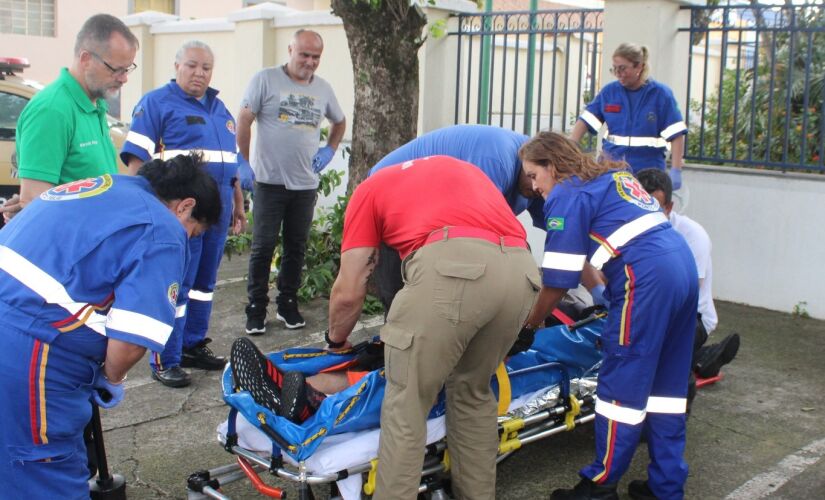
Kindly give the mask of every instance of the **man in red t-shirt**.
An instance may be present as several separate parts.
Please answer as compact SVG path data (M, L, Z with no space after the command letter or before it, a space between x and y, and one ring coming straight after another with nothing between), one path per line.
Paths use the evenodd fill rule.
M375 498L416 499L423 462L426 433L426 418L441 388L446 385L447 405L447 438L450 445L453 488L459 498L494 498L497 439L496 402L490 388L489 379L512 346L541 285L538 270L525 241L525 231L494 184L476 166L450 157L433 156L382 169L357 187L346 209L340 269L330 297L328 347L343 348L359 316L367 290L367 280L377 264L379 246L382 242L398 251L403 259L402 270L405 285L394 300L381 334L385 347L387 385L381 413L381 434Z

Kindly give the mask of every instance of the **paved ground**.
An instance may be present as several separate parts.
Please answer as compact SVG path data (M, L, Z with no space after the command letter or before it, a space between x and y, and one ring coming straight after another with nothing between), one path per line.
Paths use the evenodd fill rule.
M721 325L714 339L736 330L743 338L738 359L726 369L724 381L700 391L688 424L687 456L691 469L686 492L688 498L773 498L792 499L825 498L825 406L825 362L825 322L724 302L718 304ZM216 443L215 428L227 415L221 399L218 373L195 371L191 387L171 390L151 380L146 359L128 375L126 400L115 409L102 412L110 468L126 477L129 499L186 498L185 480L192 471L228 464L234 459ZM527 446L499 465L496 497L500 499L546 498L551 489L575 484L577 469L592 459L592 430L587 426ZM223 263L210 334L214 351L227 355L233 338L243 334L246 260L240 256ZM320 300L302 308L308 327L296 332L286 331L273 318L266 334L254 340L265 351L322 343L326 314L326 301ZM640 450L621 487L632 478L643 478L647 454ZM236 498L249 498L255 495L248 483L233 483L223 491ZM292 486L286 485L288 497L297 498ZM363 337L376 331L374 327L358 333Z

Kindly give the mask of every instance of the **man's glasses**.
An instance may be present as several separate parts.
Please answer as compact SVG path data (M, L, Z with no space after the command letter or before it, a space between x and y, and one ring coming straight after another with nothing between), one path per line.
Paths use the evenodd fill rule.
M112 66L108 63L100 56L94 52L88 51L88 52L106 66L113 76L117 77L129 74L137 68L137 64L133 63L127 67L123 68L116 68Z
M615 75L622 74L626 71L632 67L635 67L636 65L631 66L621 65L619 66L612 66L610 69L611 74Z

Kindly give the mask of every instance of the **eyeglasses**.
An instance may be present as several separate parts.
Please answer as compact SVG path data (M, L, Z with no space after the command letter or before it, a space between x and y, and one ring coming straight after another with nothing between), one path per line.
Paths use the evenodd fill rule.
M94 52L88 51L88 52L106 66L107 69L111 72L113 76L117 77L121 76L126 75L132 72L137 68L137 64L133 63L127 67L121 68L116 68L112 66L108 63L100 56Z
M612 66L610 69L611 74L616 75L624 73L626 71L632 67L636 67L635 63L633 66L619 65L621 66Z

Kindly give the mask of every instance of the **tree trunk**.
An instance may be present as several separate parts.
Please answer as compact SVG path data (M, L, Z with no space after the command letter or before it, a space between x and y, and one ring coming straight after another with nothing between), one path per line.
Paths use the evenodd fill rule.
M426 23L426 16L415 6L411 7L408 0L331 0L332 12L342 18L352 60L355 98L352 125L352 143L349 170L348 193L352 191L367 175L370 168L387 153L416 137L419 87L418 50L423 43L422 31Z

